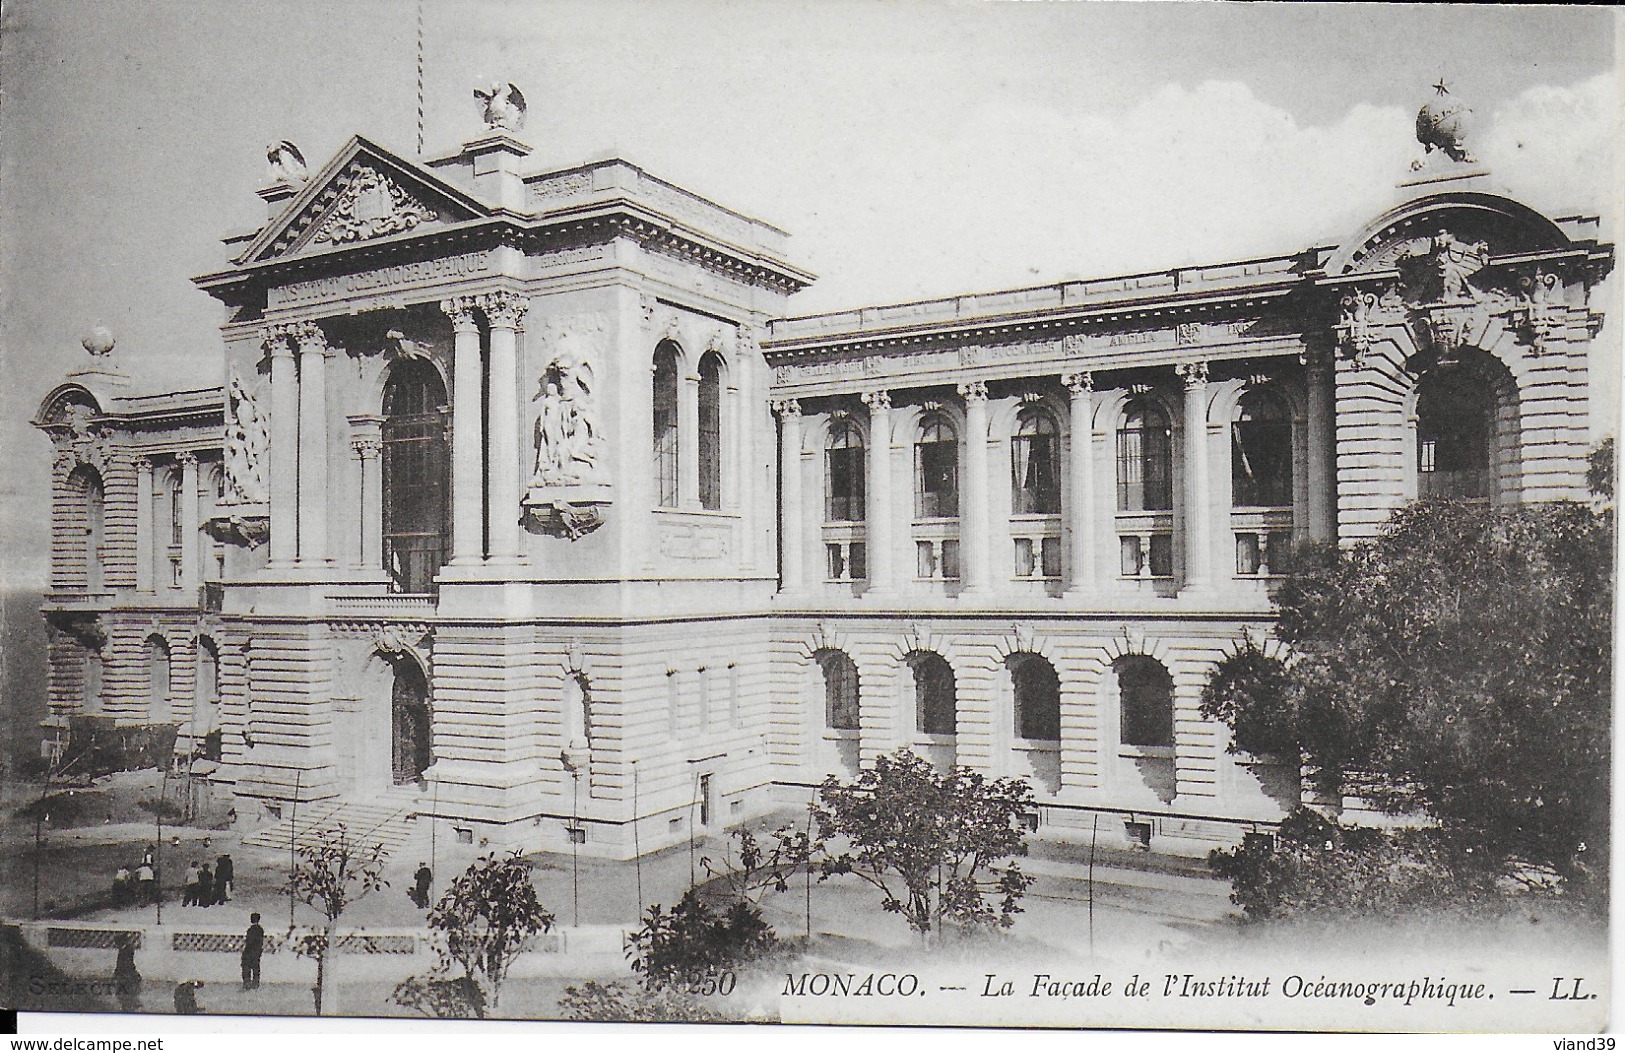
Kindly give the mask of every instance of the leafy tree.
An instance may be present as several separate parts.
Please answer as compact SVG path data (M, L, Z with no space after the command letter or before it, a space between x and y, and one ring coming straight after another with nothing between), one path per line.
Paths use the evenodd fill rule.
M1018 902L1031 882L1013 859L1027 853L1022 816L1034 807L1029 786L1019 779L990 780L963 766L941 775L930 763L905 749L880 758L847 786L831 775L822 785L812 811L818 825L822 878L852 873L881 891L883 909L901 915L924 942L950 925L961 932L1008 928L1021 908ZM846 843L845 851L832 852L829 845L837 838Z
M719 909L708 904L691 888L669 912L656 905L650 907L639 929L632 936L627 952L633 970L641 976L645 988L685 987L768 954L777 947L776 935L755 904L738 899Z
M297 953L317 958L319 998L318 1012L326 1016L338 1013L338 996L333 959L338 921L349 906L389 883L381 877L385 849L381 843L364 846L352 842L343 823L318 831L313 838L297 845L295 866L284 889L320 912L325 920L321 932L289 937Z
M431 1016L463 1016L484 1017L487 1006L498 1007L501 987L512 965L536 935L550 930L556 918L540 905L529 867L516 852L502 857L490 855L479 858L454 880L428 915L429 927L437 934L440 962L434 977L412 977L398 986L392 998L398 1003ZM461 976L449 975L460 968Z
M1221 666L1208 688L1203 709L1232 726L1236 751L1296 755L1310 766L1320 790L1358 795L1389 814L1419 816L1436 826L1452 866L1489 867L1507 879L1546 889L1554 876L1572 893L1598 890L1607 855L1612 567L1612 516L1569 501L1500 510L1441 500L1401 509L1378 539L1306 561L1280 589L1278 634L1297 656L1290 667L1270 669L1247 654Z

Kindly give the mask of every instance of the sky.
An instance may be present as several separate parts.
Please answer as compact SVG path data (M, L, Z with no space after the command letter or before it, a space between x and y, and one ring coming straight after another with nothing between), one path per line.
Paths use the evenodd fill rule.
M1608 9L1542 7L843 0L423 0L426 153L445 154L482 128L471 90L499 79L519 84L531 107L524 135L538 171L613 155L791 232L791 258L821 279L790 302L793 314L1292 251L1339 240L1385 207L1414 155L1413 116L1441 75L1474 112L1473 148L1511 192L1546 212L1617 209L1621 101L1615 66L1621 16ZM0 565L8 596L44 581L48 442L27 423L47 390L86 360L79 337L97 323L110 328L139 387L155 391L219 382L219 308L188 281L226 261L221 235L264 221L265 144L290 138L316 169L354 132L409 155L416 151L417 0L6 0L0 19ZM1 639L14 645L17 622L9 610Z

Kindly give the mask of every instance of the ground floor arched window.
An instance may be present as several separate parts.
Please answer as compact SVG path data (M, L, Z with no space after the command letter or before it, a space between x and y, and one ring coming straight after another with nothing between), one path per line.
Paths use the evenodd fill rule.
M1058 741L1060 737L1059 677L1053 666L1040 655L1018 652L1009 656L1005 662L1012 681L1014 705L1014 731L1020 739Z
M391 696L392 776L396 786L420 782L432 759L431 716L428 685L422 669L411 658L401 657L392 661L394 675Z
M949 663L940 655L933 652L917 652L909 657L908 664L913 678L915 720L918 733L932 736L954 736L957 731L957 705L955 676Z
M835 730L858 730L860 722L858 670L850 657L838 650L821 650L815 655L823 676L825 691L825 726Z
M1119 688L1120 708L1120 741L1126 745L1145 747L1170 747L1174 746L1173 725L1173 685L1171 676L1160 661L1145 655L1129 655L1118 659L1113 666Z
M1463 365L1435 368L1418 382L1416 409L1416 462L1418 499L1443 498L1488 501L1494 494L1495 398L1489 382L1480 371Z

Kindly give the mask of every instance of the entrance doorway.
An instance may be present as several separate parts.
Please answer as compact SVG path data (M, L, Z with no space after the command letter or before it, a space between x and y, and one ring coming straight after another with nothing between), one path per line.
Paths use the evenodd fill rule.
M431 763L431 715L427 682L421 669L414 661L404 657L393 660L394 673L391 704L392 780L394 785L421 784L424 772Z

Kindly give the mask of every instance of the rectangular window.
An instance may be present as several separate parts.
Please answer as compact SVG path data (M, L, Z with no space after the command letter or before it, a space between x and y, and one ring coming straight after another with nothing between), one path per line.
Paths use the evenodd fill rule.
M1258 534L1253 533L1239 533L1235 535L1236 545L1236 574L1244 576L1256 575L1259 571L1260 561L1260 550Z
M866 555L866 544L862 542L852 542L848 548L848 567L850 575L853 580L863 580L867 578Z
M1292 560L1292 535L1284 530L1269 534L1265 551L1269 574L1274 575L1283 575L1290 572Z
M860 522L866 516L864 449L859 446L826 450L828 492L826 522Z
M1036 566L1034 556L1033 540L1029 538L1016 538L1014 542L1015 548L1015 575L1022 578L1034 576Z
M1125 577L1135 577L1140 575L1141 571L1143 554L1141 540L1138 536L1122 536L1120 540L1120 574Z
M959 579L961 575L959 555L959 542L955 540L944 540L941 544L941 553L942 575L945 579Z
M937 562L936 549L932 541L916 541L917 567L917 577L921 579L931 579L937 577Z
M846 576L846 561L844 551L844 546L838 543L826 543L826 551L828 566L828 576L830 580L843 580Z
M706 827L711 825L713 821L715 805L713 794L713 778L710 773L699 775L698 786L699 808L699 826Z
M1043 576L1051 578L1059 578L1061 574L1061 552L1060 537L1046 536L1041 541L1041 568Z
M1173 573L1173 540L1170 534L1155 534L1151 536L1150 555L1150 571L1153 577L1171 577Z
M917 515L922 518L950 518L958 516L957 477L957 441L923 442L917 445L919 474L917 491L918 497Z

